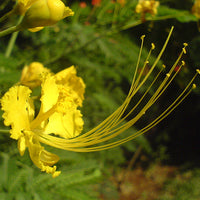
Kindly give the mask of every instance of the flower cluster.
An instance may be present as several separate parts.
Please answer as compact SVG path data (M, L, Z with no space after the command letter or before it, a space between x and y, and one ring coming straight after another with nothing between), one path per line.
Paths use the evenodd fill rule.
M136 13L141 13L143 19L144 17L145 19L145 14L148 13L152 15L153 16L157 14L157 7L159 6L159 2L154 0L139 0L138 4L136 6Z
M6 126L11 126L10 137L18 141L18 148L21 155L23 155L26 148L28 148L30 156L34 164L43 171L51 173L53 177L59 176L60 172L56 170L56 166L52 166L59 160L58 156L47 151L41 146L38 133L49 134L55 134L60 137L67 139L75 137L81 133L83 126L83 122L81 113L77 108L83 104L85 85L81 78L77 77L75 67L73 66L62 71L56 74L51 73L48 69L44 68L42 64L38 63L33 63L29 66L26 66L22 73L21 84L10 88L1 100L4 121ZM40 110L37 116L35 118L34 99L30 96L32 91L29 87L33 88L41 84L41 99L40 97L41 105Z

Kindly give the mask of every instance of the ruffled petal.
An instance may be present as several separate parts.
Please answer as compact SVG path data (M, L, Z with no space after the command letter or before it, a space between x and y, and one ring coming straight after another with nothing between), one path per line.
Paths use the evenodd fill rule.
M4 120L4 124L7 126L11 126L11 138L18 140L22 135L23 137L23 130L29 130L30 128L30 120L31 122L34 116L34 106L32 101L30 97L31 91L28 87L22 86L15 86L11 88L10 88L8 92L5 93L1 100L2 109L4 112L3 116Z
M30 136L30 133L28 133L26 134L27 138L27 145L29 149L29 152L31 159L36 166L42 170L40 171L44 171L47 173L52 174L52 176L53 178L57 176L61 173L60 171L56 171L56 166L51 167L53 165L59 161L59 157L56 155L49 152L43 149L45 148L41 146L39 142L36 138L34 140L33 136Z
M60 73L55 74L56 83L64 86L65 87L70 89L71 96L76 104L79 106L81 106L84 99L85 85L82 79L83 78L77 77L76 73L77 73L75 68L76 67L72 66L68 68L59 72Z

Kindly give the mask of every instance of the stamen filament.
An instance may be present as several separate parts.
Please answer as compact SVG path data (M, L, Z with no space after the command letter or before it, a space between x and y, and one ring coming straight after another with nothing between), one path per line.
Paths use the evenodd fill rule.
M142 41L137 63L132 82L129 92L126 98L121 106L101 123L97 126L91 130L81 135L74 138L68 139L60 138L50 135L39 132L37 136L40 141L48 145L54 146L54 147L67 150L81 152L85 152L98 151L115 147L126 142L131 140L140 135L146 132L156 125L170 114L191 92L195 87L195 85L191 86L194 80L198 74L200 74L199 69L194 76L185 88L171 104L157 117L151 122L147 125L138 131L131 135L119 140L105 144L97 146L93 146L107 141L116 137L135 124L146 112L160 97L166 90L172 82L185 63L183 60L177 71L175 69L183 55L186 53L186 48L187 44L184 44L182 51L161 83L157 88L152 96L148 100L143 107L133 118L126 122L125 121L138 107L147 98L147 95L152 88L158 80L165 66L161 69L159 71L142 96L139 100L124 117L123 115L126 111L128 106L135 95L144 84L145 84L152 73L165 50L169 40L172 33L173 27L172 27L166 40L158 56L151 67L146 75L141 79L149 59L152 51L155 47L153 44L141 69L137 77L137 74L139 67L142 50L144 42L144 36L141 37ZM41 118L40 121L41 124Z
M45 113L39 112L39 113L35 119L31 122L30 127L32 130L36 128L37 128L37 125L38 127L41 123L42 122L48 119L49 117L50 116L54 113L57 105L54 105L53 107L46 112Z

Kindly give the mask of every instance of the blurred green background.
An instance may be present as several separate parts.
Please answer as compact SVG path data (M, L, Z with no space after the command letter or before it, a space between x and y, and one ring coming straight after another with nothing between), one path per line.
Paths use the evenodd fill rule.
M41 62L55 73L74 64L80 76L86 84L86 90L84 103L81 109L84 117L84 132L93 128L113 112L123 101L128 93L138 56L140 45L140 36L146 34L145 42L141 61L145 58L153 41L157 47L151 59L155 59L167 36L171 26L175 26L170 42L158 66L159 68L163 62L168 68L172 65L180 52L184 42L188 43L187 53L184 57L186 64L169 89L138 124L128 130L126 134L130 134L149 122L158 115L159 111L165 108L187 84L200 64L200 33L198 29L198 20L191 12L194 0L161 0L158 9L158 14L153 17L147 13L145 22L141 21L140 14L135 13L135 8L138 1L134 0L127 0L124 6L114 1L102 0L99 6L92 5L90 0L84 2L76 0L63 2L70 6L75 13L73 17L67 18L53 26L45 28L41 31L34 33L27 31L20 32L10 55L6 54L11 35L0 38L0 84L1 96L14 84L19 81L22 69L25 65L35 61ZM116 148L100 152L90 153L77 153L49 148L60 156L58 166L62 173L59 177L52 179L50 175L42 173L32 163L27 152L24 157L20 157L17 148L17 143L6 134L0 134L0 200L27 200L31 199L38 200L64 199L75 200L92 200L97 199L122 200L200 200L200 164L199 160L200 152L199 116L200 112L200 91L198 87L172 114L146 134ZM0 3L0 16L11 10L15 2L3 0ZM12 17L1 24L1 30L11 26L19 21L17 17ZM0 122L1 129L5 129L2 118ZM147 89L144 84L140 94ZM199 85L199 76L195 82Z

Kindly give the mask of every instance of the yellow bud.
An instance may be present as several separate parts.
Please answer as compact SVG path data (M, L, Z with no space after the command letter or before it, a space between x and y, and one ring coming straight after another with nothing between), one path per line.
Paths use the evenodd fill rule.
M22 84L30 88L34 88L41 85L42 79L44 75L44 77L51 72L50 71L50 70L44 67L41 63L37 62L32 62L28 67L27 65L23 68L21 77L20 84Z
M19 25L24 29L31 29L33 31L42 30L40 29L45 26L49 26L54 24L66 17L68 16L72 16L74 14L72 10L68 7L65 7L64 3L60 0L39 0L32 4L30 8L26 11L24 18L21 24ZM34 28L38 28L39 26L39 29L36 29L34 30Z
M39 1L37 0L18 0L16 5L14 6L13 11L15 14L24 15L25 13L31 6L34 2Z

